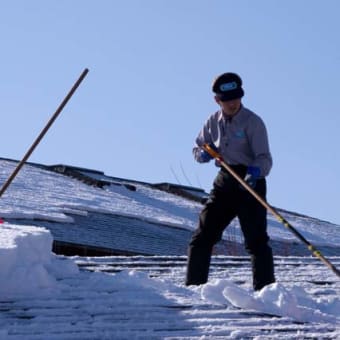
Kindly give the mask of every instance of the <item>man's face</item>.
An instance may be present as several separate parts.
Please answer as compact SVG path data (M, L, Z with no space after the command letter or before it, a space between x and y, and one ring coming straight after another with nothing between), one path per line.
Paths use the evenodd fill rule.
M215 99L218 104L219 105L226 116L233 116L239 111L241 104L241 98L234 99L229 101L222 101L216 96L215 95Z

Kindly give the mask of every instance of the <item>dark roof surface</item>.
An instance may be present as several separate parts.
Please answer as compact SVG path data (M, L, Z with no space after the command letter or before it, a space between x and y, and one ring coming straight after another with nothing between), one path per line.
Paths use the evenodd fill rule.
M101 248L124 254L125 253L151 255L155 254L162 255L181 255L186 253L186 248L191 236L191 231L185 229L156 224L134 218L117 215L95 213L91 212L86 216L71 215L74 219L74 223L62 223L45 221L29 220L12 220L13 223L27 224L41 226L50 230L55 241L76 244L96 248Z

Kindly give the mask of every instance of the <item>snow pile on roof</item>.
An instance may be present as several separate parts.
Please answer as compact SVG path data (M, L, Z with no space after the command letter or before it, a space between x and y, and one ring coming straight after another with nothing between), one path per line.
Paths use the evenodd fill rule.
M322 302L314 301L302 287L294 287L290 289L285 288L281 283L275 283L264 287L261 291L253 293L236 285L228 280L218 279L204 285L202 289L202 296L208 301L212 303L224 304L229 303L236 307L244 309L249 309L266 314L289 317L296 321L303 322L317 322L324 321L332 323L336 323L338 315L338 320L340 323L340 319L338 312L340 309L340 299L333 299L332 301Z
M0 296L1 300L6 300L20 296L30 296L54 293L61 287L56 281L64 277L78 273L78 267L71 261L66 259L62 261L51 252L52 244L53 239L49 231L43 228L24 226L16 226L5 223L0 225L1 230L0 245Z

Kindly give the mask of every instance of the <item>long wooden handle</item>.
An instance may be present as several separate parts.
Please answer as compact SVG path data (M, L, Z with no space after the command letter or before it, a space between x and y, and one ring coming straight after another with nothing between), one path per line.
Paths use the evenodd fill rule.
M313 255L317 257L335 273L340 278L340 271L327 259L323 256L319 250L318 250L302 235L283 217L272 207L252 188L248 184L226 163L221 155L208 144L205 144L201 147L220 163L220 165L226 169L245 189L249 192L269 211L276 217L279 222L280 222L287 228L299 239L306 245Z
M2 196L14 179L24 164L28 159L47 132L53 123L59 115L81 83L89 71L86 67L82 73L69 92L59 106L46 125L31 146L8 179L3 185L0 191L0 197Z

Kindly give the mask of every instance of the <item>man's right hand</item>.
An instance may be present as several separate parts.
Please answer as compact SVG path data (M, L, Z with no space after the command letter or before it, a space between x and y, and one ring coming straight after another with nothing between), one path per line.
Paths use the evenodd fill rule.
M202 163L209 162L213 157L206 151L202 149L200 149L200 155L199 153L198 161Z
M197 154L196 160L201 163L205 163L208 162L214 158L206 151L201 147L197 151L198 156ZM211 149L212 149L217 152L218 151L216 147L213 143L210 143L209 145Z

